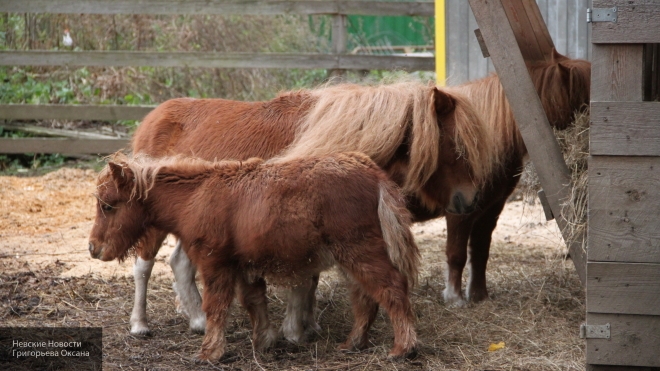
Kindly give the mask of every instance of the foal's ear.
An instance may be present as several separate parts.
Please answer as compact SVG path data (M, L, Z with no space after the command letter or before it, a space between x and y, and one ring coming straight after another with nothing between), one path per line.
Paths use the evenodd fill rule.
M452 96L436 87L433 88L434 102L436 111L438 116L449 114L455 109L456 103L455 99Z
M110 171L113 179L119 188L120 187L124 186L132 182L133 175L129 167L124 167L118 164L113 162L109 162L108 165Z

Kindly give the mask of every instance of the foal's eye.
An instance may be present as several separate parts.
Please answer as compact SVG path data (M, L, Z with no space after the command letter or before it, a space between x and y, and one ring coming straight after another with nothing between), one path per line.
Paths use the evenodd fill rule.
M101 205L102 210L108 212L113 210L113 207L109 205L105 204Z

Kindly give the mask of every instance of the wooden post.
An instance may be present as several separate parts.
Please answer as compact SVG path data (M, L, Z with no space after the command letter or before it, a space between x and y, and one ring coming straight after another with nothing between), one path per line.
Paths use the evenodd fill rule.
M342 55L346 53L347 47L346 15L340 14L334 14L332 21L332 53L339 59ZM336 82L340 82L344 77L347 71L343 69L331 69L328 73L328 78Z
M515 34L507 15L503 0L468 0L472 9L510 105L531 159L535 165L539 179L560 229L565 233L568 223L561 212L562 202L568 199L571 180L570 172L565 163L560 149L529 74ZM580 243L573 243L568 247L581 282L585 284L586 274L586 254ZM540 57L548 46L547 41L543 48L531 41L525 48L529 54ZM520 27L522 33L529 27ZM507 2L508 7L513 2Z

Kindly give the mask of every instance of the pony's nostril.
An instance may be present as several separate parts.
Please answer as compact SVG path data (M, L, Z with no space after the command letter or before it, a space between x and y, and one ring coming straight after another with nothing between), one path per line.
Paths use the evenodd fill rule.
M90 254L91 253L93 253L94 249L94 245L90 242L88 246Z

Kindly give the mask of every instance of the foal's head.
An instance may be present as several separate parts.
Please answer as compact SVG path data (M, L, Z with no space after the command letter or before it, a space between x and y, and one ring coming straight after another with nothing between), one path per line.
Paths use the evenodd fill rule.
M106 261L125 258L129 251L147 231L147 217L144 206L136 192L136 182L135 171L124 162L109 162L107 166L100 174L97 181L97 202L95 222L92 229L89 240L89 250L92 257Z

